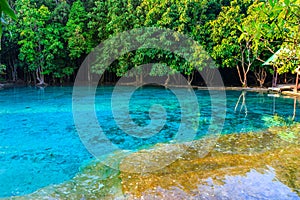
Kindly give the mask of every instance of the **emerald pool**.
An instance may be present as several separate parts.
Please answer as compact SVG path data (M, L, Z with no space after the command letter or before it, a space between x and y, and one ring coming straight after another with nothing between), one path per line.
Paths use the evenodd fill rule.
M28 87L19 87L1 90L0 91L0 197L5 197L26 195L46 186L62 183L71 179L79 172L79 168L92 160L93 158L81 141L74 124L72 112L72 87L48 87L44 88ZM102 86L97 88L95 106L96 114L103 130L108 139L122 150L136 150L146 148L155 144L172 142L180 125L180 104L171 90L160 87L141 87L133 93L129 106L130 116L134 122L140 126L145 126L150 123L149 110L153 104L160 104L166 111L166 122L158 133L149 137L136 137L125 133L117 125L112 114L111 105L112 86ZM300 103L297 99L279 97L262 93L241 91L226 91L226 108L219 107L226 110L226 117L222 130L222 134L257 132L276 126L286 126L293 121L300 122ZM199 108L199 125L195 139L204 138L210 125L212 112L219 112L211 110L211 102L208 90L194 90L198 100ZM255 176L252 170L250 175ZM81 88L84 90L89 88Z

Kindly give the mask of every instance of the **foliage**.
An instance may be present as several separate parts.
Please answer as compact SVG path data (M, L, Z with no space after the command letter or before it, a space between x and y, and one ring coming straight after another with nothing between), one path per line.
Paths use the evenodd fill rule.
M204 49L195 49L194 61L188 62L180 56L166 50L145 48L130 52L126 52L110 65L108 71L118 76L128 75L128 70L135 68L139 74L140 65L151 63L159 63L152 66L150 76L167 76L178 73L187 76L190 84L193 80L195 70L203 71L210 62L208 56L198 52L207 51L215 60L219 67L235 68L240 81L243 86L248 86L248 73L253 71L258 81L262 87L266 76L273 71L267 66L262 66L260 62L265 60L280 48L289 49L290 53L281 55L276 64L278 73L291 72L299 62L299 12L299 0L270 0L266 1L234 0L199 0L160 0L102 0L90 1L74 0L68 1L60 0L56 1L44 0L40 1L32 0L15 0L12 5L16 11L18 20L13 21L16 17L5 0L1 0L0 8L7 17L1 17L11 24L4 29L2 48L3 47L1 62L7 66L6 70L12 79L23 78L26 82L46 83L61 83L74 80L76 72L86 55L100 43L121 32L143 27L160 27L170 29L189 36L202 45ZM104 48L103 56L105 61L119 47L120 43L116 42L113 48L109 45ZM159 41L167 49L172 45L166 38L173 40L178 40L178 36L174 35L166 36ZM98 74L104 74L104 66L93 65L92 72ZM138 39L141 43L150 36L145 34ZM188 51L186 47L181 47L182 52ZM172 70L167 70L168 66ZM14 77L18 75L24 77Z
M240 81L243 87L247 87L248 74L251 69L254 62L257 56L257 48L256 50L252 48L252 37L242 34L244 27L239 26L244 23L245 18L245 14L242 8L237 1L232 1L230 6L223 7L223 8L217 19L211 22L212 32L211 36L215 44L213 48L212 56L216 59L220 59L222 66L231 67L236 67Z
M289 51L282 51L278 58L274 64L277 68L277 70L280 74L289 72L293 72L297 65L299 65L300 51L300 35L298 34L300 29L300 0L270 0L265 2L255 1L248 11L249 17L244 25L249 31L246 33L253 38L253 45L255 49L265 48L265 50L269 50L273 53L280 48L288 50ZM261 45L263 42L263 46Z
M20 8L20 12L19 16L20 20L18 22L23 29L19 30L20 38L18 43L20 46L20 51L19 58L27 64L29 71L36 71L36 77L40 84L44 84L44 75L52 73L52 69L56 67L55 62L55 55L58 54L60 49L63 49L63 45L60 40L59 36L60 32L59 25L55 23L51 24L47 22L51 19L51 13L47 7L43 5L39 7L35 4L31 4L31 2L27 0L21 0L18 5Z
M4 25L6 24L3 14L5 14L11 18L15 20L16 20L16 16L14 12L8 3L8 1L6 0L0 0L0 18L1 22L0 27L0 38L2 35L2 27L3 23Z
M83 32L86 28L85 22L87 21L87 12L86 12L82 2L79 0L75 2L74 2L71 8L66 26L66 32L65 37L67 41L70 54L69 53L70 58L78 58L82 55L86 53L87 53L87 39L86 41L87 36L87 32Z

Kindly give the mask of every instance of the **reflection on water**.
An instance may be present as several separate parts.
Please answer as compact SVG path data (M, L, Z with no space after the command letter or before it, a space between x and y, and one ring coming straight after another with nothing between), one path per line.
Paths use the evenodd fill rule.
M298 106L299 108L300 100L300 99L296 97L284 96L282 96L284 100L285 99L293 99L293 106L289 105L285 105L285 107L289 112L290 110L292 120L294 121L296 119L297 107ZM276 112L276 108L282 109L283 104L282 106L281 101L280 103L279 101L277 106L277 101L281 99L277 97L281 97L280 95L276 94L269 94L268 96L272 97L273 99L273 114L274 114L278 113Z
M206 133L211 120L211 103L207 91L195 91L198 97L200 108L198 140L189 145L183 144L165 144L172 143L180 121L180 111L176 98L171 96L170 92L164 89L152 88L140 88L135 94L130 106L130 115L137 124L146 125L150 123L149 110L152 104L163 104L168 112L166 127L153 137L146 139L136 138L123 133L113 122L110 107L111 100L110 95L112 88L98 88L96 110L99 121L103 124L108 138L122 149L133 150L132 154L123 159L124 151L117 152L111 156L107 162L111 162L115 169L110 168L97 161L93 161L87 165L82 167L78 174L78 167L90 156L81 143L76 133L71 114L71 88L49 88L44 90L24 89L20 91L2 91L3 97L0 103L0 126L1 140L0 192L6 196L28 193L44 186L70 180L61 184L44 188L31 195L17 198L30 199L44 199L48 197L55 199L113 199L117 197L136 198L151 195L151 191L165 191L165 195L174 188L189 196L206 195L200 191L206 189L206 194L211 198L228 193L229 185L233 185L239 181L249 180L253 173L270 176L275 175L275 184L283 183L279 188L283 196L289 195L300 194L300 169L299 126L300 116L299 102L295 99L279 98L251 92L227 91L227 98L226 119L222 135L212 150L203 158L203 152L211 141L202 137ZM264 199L272 194L273 186L268 179L262 178L261 184L265 184L265 187L258 187L245 194L250 200L254 194ZM179 159L162 169L158 168L169 162L175 154ZM249 181L254 187L258 182ZM14 188L17 192L13 193L9 188ZM137 151L145 147L150 149ZM170 196L164 199L175 199Z
M169 199L188 199L192 200L205 199L228 199L232 200L251 199L274 199L278 200L295 199L300 199L297 194L288 187L276 179L275 172L273 168L269 168L268 170L264 170L263 172L259 172L255 170L252 170L244 175L230 176L225 176L222 184L215 183L211 178L207 179L205 185L198 185L197 189L190 192L190 194L181 189L179 186L168 189L169 190L159 187L152 191L148 191L143 195L143 199L147 200L160 199L167 199L163 197L167 197Z
M206 194L204 196L209 197L213 196L218 198L227 199L278 199L289 199L291 198L296 199L300 199L295 192L292 192L291 189L276 179L276 174L274 168L270 168L262 173L255 170L252 170L243 176L239 175L235 176L225 176L225 179L223 180L224 184L220 185L214 183L212 179L207 179L208 186L200 186L198 190L198 195L203 196L201 193Z
M294 99L294 104L293 111L293 115L292 120L295 120L296 114L297 103L297 99L295 97Z
M239 107L240 107L239 112L241 113L243 110L245 114L245 117L247 117L248 109L247 110L246 99L246 93L247 93L246 91L242 91L235 106L235 107L234 111L237 112L238 108Z

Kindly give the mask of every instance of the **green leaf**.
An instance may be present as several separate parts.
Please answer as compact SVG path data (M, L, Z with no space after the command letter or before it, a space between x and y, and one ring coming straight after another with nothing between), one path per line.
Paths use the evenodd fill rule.
M237 27L239 31L243 32L244 30L242 26L238 25Z
M284 0L285 5L289 5L290 4L290 0Z
M2 23L0 26L0 36L2 36L2 31L3 33L2 28Z
M16 20L16 16L14 12L10 6L9 5L7 0L0 0L0 8L2 12L6 14L13 19Z
M273 0L269 0L269 5L270 3L271 7L274 7L275 3L274 4Z

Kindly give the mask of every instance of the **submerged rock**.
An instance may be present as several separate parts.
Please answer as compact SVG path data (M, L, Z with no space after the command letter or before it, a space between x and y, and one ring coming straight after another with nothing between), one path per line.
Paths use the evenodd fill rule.
M217 143L210 153L204 157L199 157L199 151L202 151L203 140L194 141L190 148L187 148L185 153L178 159L166 167L155 171L144 173L129 173L127 170L121 171L123 192L132 196L132 198L143 198L148 195L153 196L159 187L165 190L172 190L175 188L179 188L191 197L195 196L195 190L197 191L199 185L206 185L208 179L213 180L215 184L224 185L224 180L229 176L243 176L255 169L259 171L264 171L270 167L273 168L277 179L286 185L299 195L300 183L300 169L297 168L300 166L300 149L299 145L300 139L300 126L297 124L291 127L280 127L272 128L263 132L257 133L234 134L224 135L219 138ZM155 157L156 151L148 151L150 155L146 155L147 151L144 151L133 154L121 162L120 169L129 169L133 172L133 160L144 159L150 157ZM283 131L291 133L294 136L292 140L283 140L279 133ZM145 168L150 169L149 162L139 162L138 169ZM171 148L177 147L179 152L183 149L179 144ZM267 195L262 189L258 195ZM163 159L163 151L158 154ZM164 199L173 198L164 196ZM165 156L169 155L166 151ZM159 165L158 161L155 165Z
M94 161L83 167L80 172L71 180L59 185L49 186L29 195L11 199L152 199L226 199L257 198L268 199L276 197L283 199L290 198L297 199L300 194L300 145L300 124L295 124L291 126L270 128L262 132L255 133L233 134L223 135L218 138L203 139L179 144L158 144L147 150L142 150L133 153L123 152L118 152L108 157L103 162ZM207 148L214 144L213 148Z

